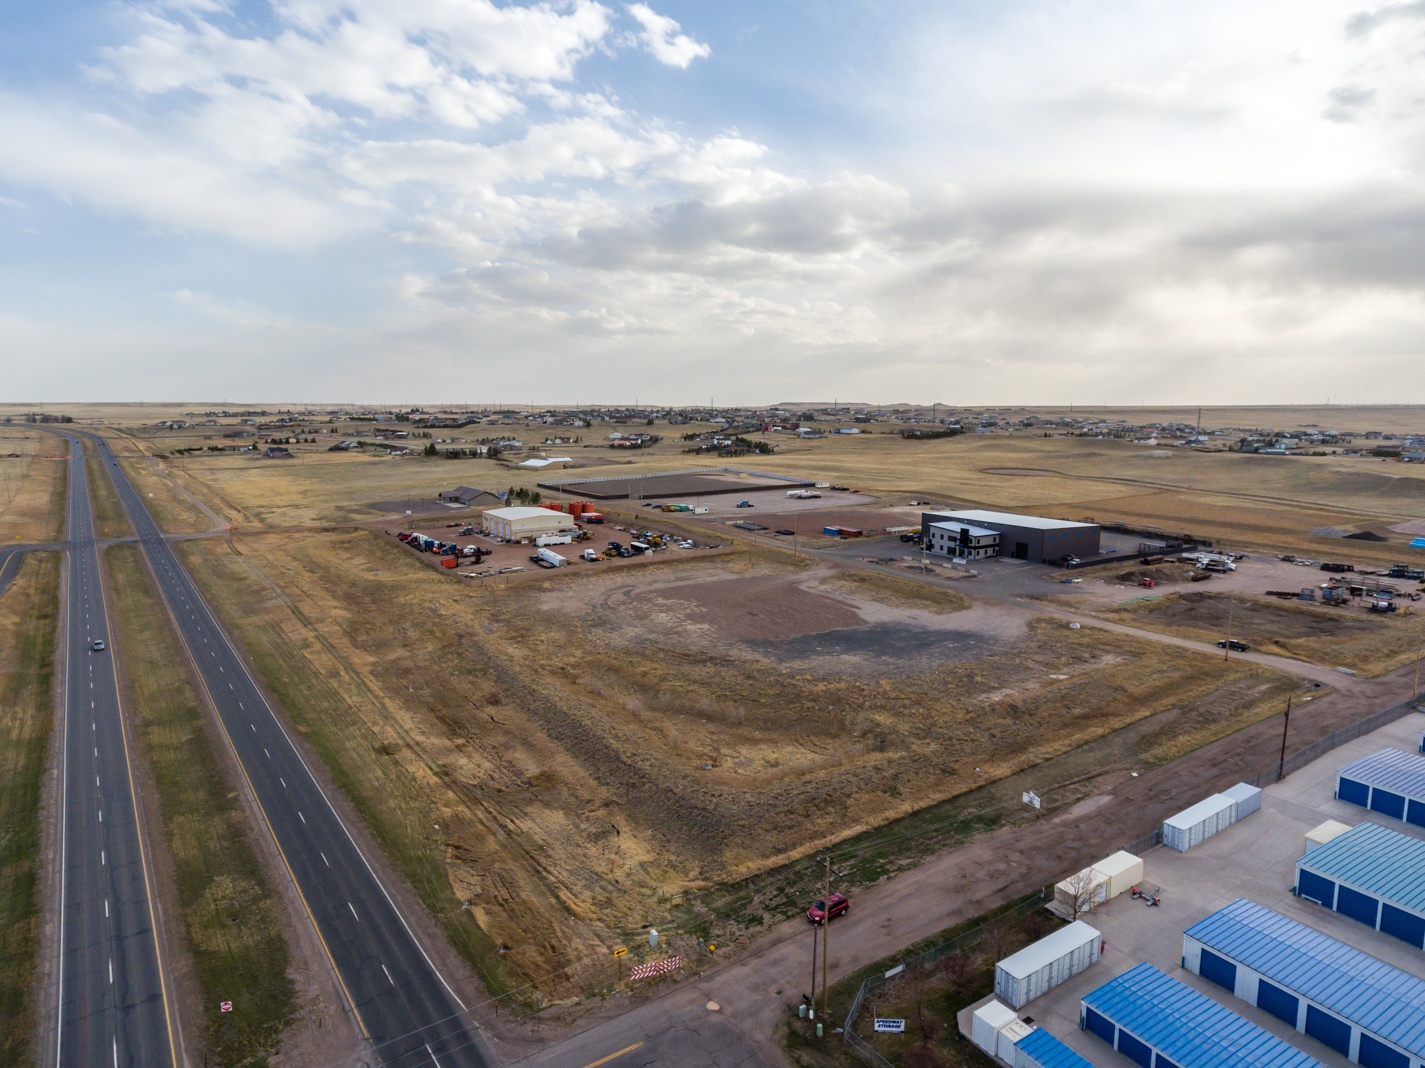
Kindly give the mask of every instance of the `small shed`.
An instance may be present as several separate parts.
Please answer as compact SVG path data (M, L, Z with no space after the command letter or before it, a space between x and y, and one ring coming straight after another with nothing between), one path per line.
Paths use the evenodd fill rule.
M1333 840L1351 829L1350 825L1333 820L1328 820L1305 833L1305 852L1309 852L1313 849Z
M1055 901L1075 916L1088 911L1107 900L1108 894L1108 878L1090 866L1055 885Z
M1126 851L1121 850L1102 861L1095 863L1092 867L1108 880L1107 897L1112 899L1142 881L1144 873L1144 863L1142 858Z
M972 1018L971 1036L974 1043L982 1050L991 1056L995 1056L998 1050L1000 1030L1007 1025L1017 1022L1018 1018L1015 1011L997 1000L992 1000L974 1011Z

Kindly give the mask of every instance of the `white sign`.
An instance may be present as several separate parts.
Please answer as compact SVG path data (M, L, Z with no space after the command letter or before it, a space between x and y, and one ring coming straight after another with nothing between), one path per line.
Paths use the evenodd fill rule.
M905 1032L906 1019L876 1018L874 1021L874 1031L877 1033L892 1033L901 1034Z
M1041 809L1041 799L1033 792L1027 791L1022 793L1022 798L1023 802L1037 809Z

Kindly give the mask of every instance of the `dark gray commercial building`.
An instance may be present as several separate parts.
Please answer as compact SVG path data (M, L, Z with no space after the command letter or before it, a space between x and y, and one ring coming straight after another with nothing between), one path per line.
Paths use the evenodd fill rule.
M1036 563L1058 564L1070 556L1085 560L1097 556L1100 545L1100 527L1096 524L1075 522L1002 512L971 509L922 513L921 527L923 532L930 531L936 523L957 522L1000 532L998 556ZM942 551L928 538L925 542L928 552Z

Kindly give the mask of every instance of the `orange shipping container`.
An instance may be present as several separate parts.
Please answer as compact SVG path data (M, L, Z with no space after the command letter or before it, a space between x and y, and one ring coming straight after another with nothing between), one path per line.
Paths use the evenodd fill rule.
M451 558L446 558L441 561L443 567L452 569L458 566L458 560Z

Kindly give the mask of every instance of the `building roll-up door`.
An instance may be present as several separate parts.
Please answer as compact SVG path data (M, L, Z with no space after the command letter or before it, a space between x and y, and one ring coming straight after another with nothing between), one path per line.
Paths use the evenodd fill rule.
M1313 1006L1308 1004L1307 1009L1305 1033L1343 1054L1349 1055L1351 1032L1351 1028L1349 1024Z
M1368 806L1370 788L1367 784L1341 777L1338 782L1338 789L1337 794L1339 799L1364 807Z
M1299 999L1265 980L1258 980L1257 1006L1272 1015L1293 1027L1297 1027L1299 1012Z
M1311 899L1329 908L1334 908L1336 887L1334 882L1307 870L1299 869L1298 892L1301 896Z
M1373 928L1377 926L1379 903L1376 898L1344 886L1338 887L1336 911L1368 925Z
M1418 801L1411 799L1407 802L1406 822L1418 826L1425 827L1425 805Z
M1085 1007L1085 1029L1109 1044L1113 1046L1115 1039L1115 1025L1110 1021L1092 1009Z
M1405 816L1405 798L1401 795L1376 788L1372 792L1370 809L1392 818L1404 820Z
M1380 930L1409 943L1418 948L1425 948L1425 919L1392 906L1383 902L1380 923Z
M1410 1058L1406 1055L1388 1047L1367 1034L1361 1033L1358 1061L1364 1068L1409 1068Z
M1142 1042L1126 1031L1120 1028L1118 1032L1118 1051L1144 1068L1152 1068L1153 1051L1149 1046Z
M1160 1053L1156 1057L1155 1068L1179 1068Z
M1236 965L1204 948L1201 952L1201 958L1199 972L1202 977L1221 986L1230 992L1235 992L1236 982Z

